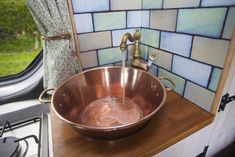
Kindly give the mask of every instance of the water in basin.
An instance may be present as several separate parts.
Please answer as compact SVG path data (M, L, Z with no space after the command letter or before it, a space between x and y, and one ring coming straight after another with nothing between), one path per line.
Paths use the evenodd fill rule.
M92 126L105 127L122 125L131 123L136 121L143 117L143 115L142 111L139 106L130 99L126 97L125 98L125 104L123 104L123 100L122 97L105 97L92 102L83 111L80 116L80 123L85 125Z

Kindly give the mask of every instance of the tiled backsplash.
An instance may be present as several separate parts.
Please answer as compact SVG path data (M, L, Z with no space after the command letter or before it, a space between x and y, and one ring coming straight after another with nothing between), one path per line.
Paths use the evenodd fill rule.
M208 111L210 110L224 62L231 37L233 28L235 25L235 0L154 0L133 0L129 1L123 0L72 0L73 8L81 54L81 60L85 69L99 66L114 65L118 64L121 60L121 52L119 49L122 35L128 32L133 33L136 28L141 28L141 56L145 61L152 52L157 52L157 58L150 70L154 75L168 77L173 79L177 86L174 91ZM126 57L127 61L132 59L132 47L130 44Z

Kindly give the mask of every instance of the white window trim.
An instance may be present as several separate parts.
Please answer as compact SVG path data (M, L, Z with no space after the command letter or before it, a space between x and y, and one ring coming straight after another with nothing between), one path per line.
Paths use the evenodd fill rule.
M13 97L21 95L30 91L36 86L37 86L41 79L43 75L43 69L42 64L34 73L25 79L19 82L14 83L10 84L0 87L0 100L10 99L8 98Z

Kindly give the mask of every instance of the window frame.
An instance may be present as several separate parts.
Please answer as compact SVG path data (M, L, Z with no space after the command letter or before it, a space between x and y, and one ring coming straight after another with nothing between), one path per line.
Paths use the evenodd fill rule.
M14 100L12 99L23 95L28 94L35 88L39 85L43 77L43 50L41 50L39 54L37 56L29 65L25 70L15 75L8 76L0 78L0 105L5 102L9 100Z
M16 74L11 75L2 77L0 77L0 86L4 86L6 85L15 83L20 82L26 79L31 76L34 72L38 70L39 66L41 66L42 65L43 51L42 49L39 53L32 61L27 67L26 69Z

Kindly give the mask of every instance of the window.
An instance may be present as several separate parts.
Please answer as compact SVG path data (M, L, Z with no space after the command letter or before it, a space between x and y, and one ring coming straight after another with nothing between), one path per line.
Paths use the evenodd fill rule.
M31 63L36 57L42 49L38 31L33 19L25 3L25 0L0 0L0 77L4 77L14 75L19 73L25 70Z

